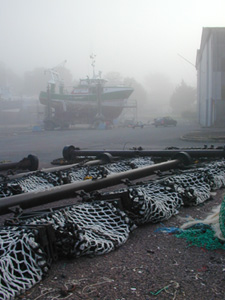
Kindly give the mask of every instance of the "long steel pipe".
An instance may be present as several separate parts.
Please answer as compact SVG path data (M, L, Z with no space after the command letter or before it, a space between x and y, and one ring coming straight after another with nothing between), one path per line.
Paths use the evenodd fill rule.
M189 164L191 160L188 154L184 153L178 153L176 159L152 165L141 168L130 170L116 174L110 175L106 177L99 179L93 180L89 180L67 184L62 186L55 187L49 190L37 192L31 192L12 196L0 199L0 214L4 214L10 210L8 209L16 206L20 206L22 208L27 208L36 206L52 202L70 197L72 197L76 191L84 190L86 192L90 192L95 190L104 188L115 185L120 184L122 179L128 179L132 180L151 175L158 170L164 171L165 170L176 168L182 163L185 164Z
M211 149L193 150L189 149L181 150L78 150L72 145L68 146L65 146L63 150L63 157L69 161L77 157L78 156L98 156L106 152L109 153L114 156L126 157L143 156L152 156L165 157L169 157L173 158L176 154L182 151L184 151L190 155L192 157L225 157L225 147L222 148L224 149Z
M31 171L34 171L38 169L39 162L37 157L33 155L29 154L28 157L24 158L20 161L18 162L6 163L0 164L0 171L3 171L13 169L20 169L25 170L27 169Z
M50 168L44 168L40 170L40 171L48 173L61 171L70 169L74 167L90 166L104 164L112 162L114 159L112 155L107 153L104 153L97 158L99 159L90 160L83 163L76 163L68 165L58 166ZM10 180L20 178L24 176L24 175L28 175L35 174L34 172L26 172L25 174L23 173L18 174L14 175L8 175L8 177Z

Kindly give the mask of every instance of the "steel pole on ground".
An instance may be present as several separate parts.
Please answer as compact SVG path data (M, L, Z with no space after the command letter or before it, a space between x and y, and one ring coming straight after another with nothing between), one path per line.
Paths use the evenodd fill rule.
M69 161L77 157L78 156L98 156L106 152L114 156L126 157L143 156L148 156L169 157L173 157L178 153L182 151L182 150L79 150L72 145L68 146L63 147L63 157ZM225 157L225 147L222 149L210 149L194 150L187 149L183 150L192 157L198 158L201 157Z
M175 159L141 168L135 169L130 170L116 174L113 174L103 178L93 180L89 180L67 184L60 186L55 187L51 189L45 191L35 192L31 192L12 196L0 199L0 214L3 214L9 211L9 209L16 206L20 206L22 208L27 208L36 206L60 200L71 197L73 197L74 193L82 190L86 192L90 192L98 189L102 189L107 187L116 185L121 183L121 180L126 179L134 180L140 178L152 175L156 171L160 170L163 171L171 169L176 168L181 164L185 164L186 165L190 164L191 160L190 156L186 152L181 152L177 154Z
M27 156L29 157L24 158L20 161L19 162L7 163L0 164L0 171L2 171L14 169L18 169L34 171L38 169L39 162L37 157L31 154Z
M39 171L41 171L47 173L64 171L72 168L76 168L84 166L91 166L104 164L112 162L114 158L113 157L111 154L107 153L104 153L97 158L99 159L96 159L84 162L85 163L76 163L68 165L58 166L50 168L44 168ZM20 178L26 175L31 175L36 173L34 172L27 172L26 174L22 173L14 175L10 175L8 176L9 180Z

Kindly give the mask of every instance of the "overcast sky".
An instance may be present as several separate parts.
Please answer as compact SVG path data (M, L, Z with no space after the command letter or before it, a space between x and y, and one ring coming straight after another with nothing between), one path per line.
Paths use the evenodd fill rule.
M225 0L219 0L74 0L0 0L0 61L20 75L37 67L52 68L67 59L66 67L72 71L74 78L78 79L87 75L91 75L90 58L91 53L96 54L96 70L100 70L105 74L112 71L120 72L123 77L133 77L140 82L144 82L146 75L157 73L166 74L174 84L179 84L183 78L187 84L196 85L196 70L187 60L195 64L197 50L200 46L202 27L225 27Z

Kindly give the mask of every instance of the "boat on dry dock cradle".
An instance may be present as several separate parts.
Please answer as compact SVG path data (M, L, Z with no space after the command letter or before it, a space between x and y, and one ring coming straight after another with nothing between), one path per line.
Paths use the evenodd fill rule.
M93 71L93 78L86 77L85 79L80 79L79 83L75 88L74 86L69 94L66 90L58 72L53 69L49 70L52 79L49 82L47 91L40 91L39 99L42 104L46 106L46 116L44 120L44 126L45 130L53 130L56 128L67 128L73 124L89 124L95 128L100 122L104 122L108 124L112 124L114 119L119 117L125 107L127 107L127 100L133 91L133 87L119 86L107 86L107 80L101 78L101 73L95 74L94 63L92 63Z

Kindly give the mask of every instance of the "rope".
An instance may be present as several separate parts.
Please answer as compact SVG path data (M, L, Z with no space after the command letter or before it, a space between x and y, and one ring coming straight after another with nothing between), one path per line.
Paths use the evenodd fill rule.
M225 240L225 196L224 198L221 205L219 216L219 221L220 229Z

